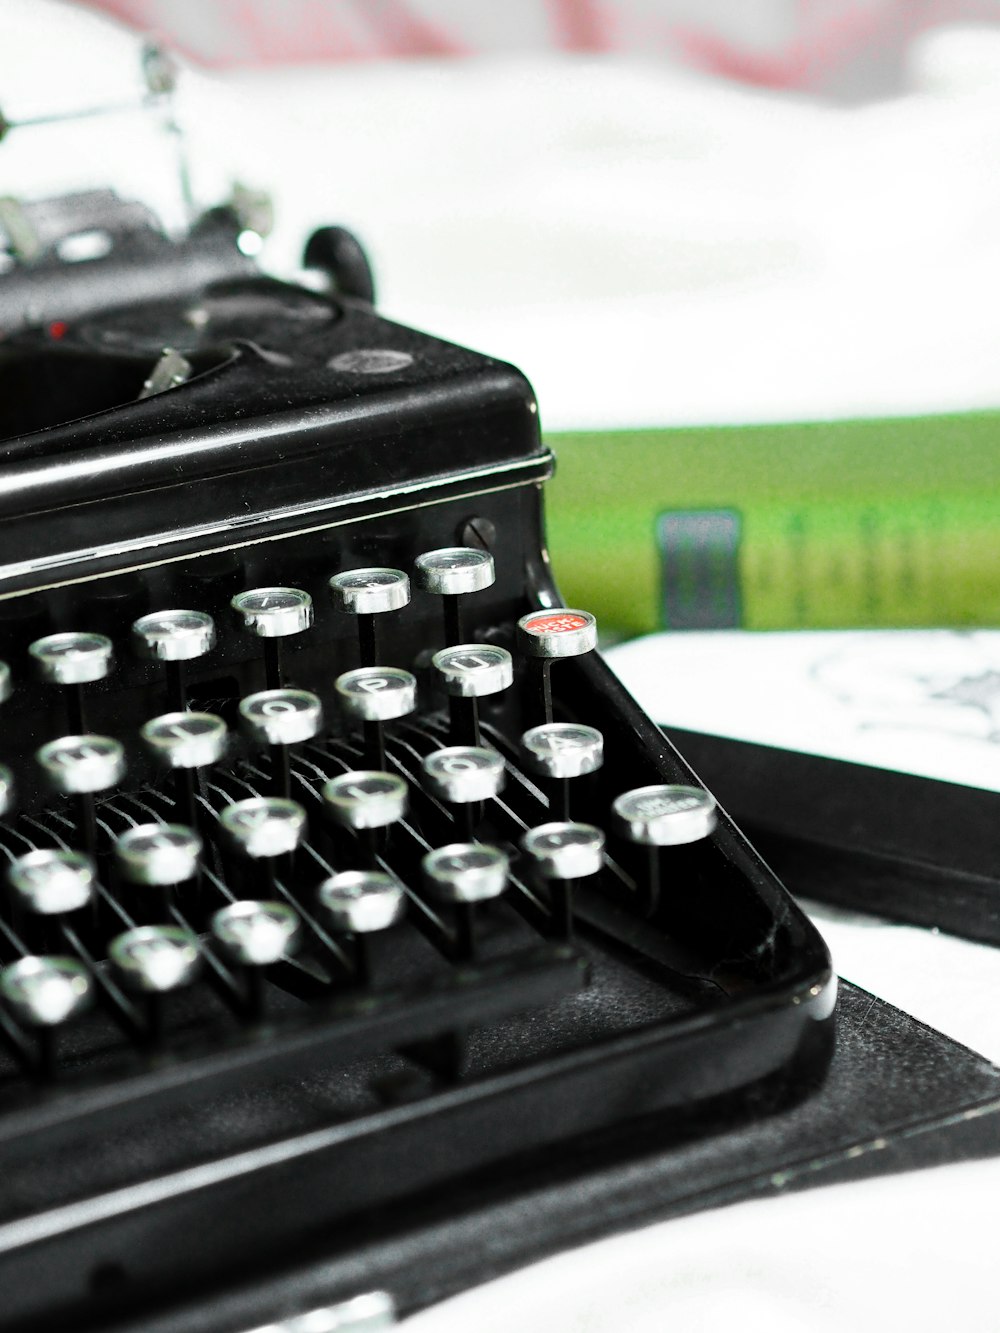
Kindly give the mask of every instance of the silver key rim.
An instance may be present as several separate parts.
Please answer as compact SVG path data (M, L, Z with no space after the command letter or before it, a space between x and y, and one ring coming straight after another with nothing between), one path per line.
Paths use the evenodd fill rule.
M46 636L31 643L28 650L41 677L49 683L64 685L89 683L107 677L113 655L113 644L105 635L82 631L59 633Z
M445 901L473 903L493 899L501 895L507 887L509 871L509 858L502 849L490 845L474 843L456 843L433 849L421 859L424 883L433 895Z
M169 768L191 769L205 767L215 763L225 755L228 740L226 723L216 715L199 712L180 711L161 715L150 720L140 729L140 738L147 749L156 759Z
M257 742L278 745L291 745L313 738L323 726L323 712L320 698L308 691L291 688L281 688L262 691L242 698L238 707L242 729Z
M583 655L597 646L597 630L596 619L591 613L571 608L556 608L531 612L518 620L518 643L522 650L530 656L545 659L556 659Z
M193 829L181 824L152 823L133 827L118 837L114 849L115 861L120 871L129 882L139 885L166 886L181 884L195 876L202 849L202 839Z
M95 868L90 859L81 853L68 850L38 849L17 858L8 868L7 877L12 889L18 900L28 911L40 915L58 915L75 911L89 904L94 894L96 879Z
M411 714L416 706L416 680L412 673L400 668L390 667L363 667L340 674L335 681L335 689L341 708L352 719L366 721L389 721Z
M71 957L27 955L5 968L0 975L0 993L8 1006L21 1022L33 1027L47 1027L58 1026L86 1008L92 999L93 984L85 966Z
M302 589L274 586L251 589L238 594L231 599L231 606L246 630L262 638L285 637L300 633L311 627L314 621L313 597Z
M427 755L422 761L424 786L438 798L451 803L460 804L482 801L494 798L503 787L505 778L505 761L497 751L481 746L453 746L442 748Z
M139 656L160 662L194 660L208 653L215 645L215 625L212 617L205 612L183 609L170 609L150 613L136 620L132 627L132 642Z
M149 994L164 993L183 987L193 981L200 969L202 958L199 940L193 933L178 926L164 925L139 926L119 935L109 944L108 957L123 981L130 989Z
M399 921L405 911L405 893L398 881L386 873L377 871L347 871L332 875L319 885L318 898L321 908L335 930L359 934L375 933L387 929Z
M538 873L545 878L569 880L590 876L600 871L603 865L604 833L595 826L573 822L553 822L528 830L522 837L521 844L524 851L532 860Z
M4 661L0 661L0 703L6 702L10 698L13 691L13 678L9 665Z
M528 729L521 738L521 747L526 767L537 775L565 779L577 778L598 771L603 763L603 735L595 728L575 723L547 723Z
M513 683L513 659L508 651L496 645L472 644L450 646L437 652L432 656L432 665L441 675L447 694L458 697L483 697L501 692Z
M254 797L225 806L219 816L220 825L233 847L253 859L266 859L290 853L296 850L306 830L306 812L298 802L283 797Z
M328 781L321 790L327 812L342 826L362 830L389 826L403 817L408 807L408 788L405 780L395 774L374 770L363 770L344 773Z
M301 921L293 908L282 902L259 900L242 900L230 904L212 915L210 927L213 938L230 961L243 966L257 967L271 965L294 954L301 937Z
M14 803L15 784L12 772L6 765L0 764L0 818L9 813Z
M36 753L36 758L53 790L66 794L81 794L106 790L120 781L125 771L124 749L120 742L110 737L88 734L58 738L42 746Z
M633 842L645 845L660 846L682 845L702 840L711 834L717 824L717 807L714 798L705 789L683 785L666 784L648 786L627 791L616 798L612 804L612 816L616 832Z
M402 609L410 602L410 580L404 571L387 567L366 567L342 572L333 576L329 581L330 594L334 605L338 610L355 615L381 614Z
M438 595L462 595L483 590L495 583L495 567L493 557L489 552L469 547L446 547L423 553L417 557L414 566L414 581L420 589Z

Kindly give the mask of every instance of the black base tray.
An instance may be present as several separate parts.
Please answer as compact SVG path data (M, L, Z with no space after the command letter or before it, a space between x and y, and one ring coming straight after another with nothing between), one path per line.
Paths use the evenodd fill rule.
M706 1133L715 1128L703 1115L678 1144L676 1121L668 1131L656 1119L507 1163L502 1173L479 1175L446 1196L413 1200L407 1207L330 1237L321 1252L303 1253L296 1267L229 1275L228 1285L189 1294L183 1303L161 1314L84 1327L119 1333L227 1333L377 1289L391 1293L401 1313L412 1312L556 1251L648 1222L769 1194L991 1155L1000 1151L1000 1070L981 1057L854 986L843 983L837 1013L837 1050L828 1080L819 1093L728 1133Z
M672 727L665 730L690 765L737 822L781 879L802 894L835 904L935 928L981 942L1000 945L1000 871L996 835L1000 813L1000 794L981 789Z

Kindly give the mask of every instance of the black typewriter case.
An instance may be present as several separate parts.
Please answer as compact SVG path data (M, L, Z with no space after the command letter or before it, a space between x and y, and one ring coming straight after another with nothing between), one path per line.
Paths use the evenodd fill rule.
M515 861L512 888L486 915L476 959L456 960L449 923L412 891L409 918L384 939L376 985L353 986L350 973L279 964L268 979L265 1019L250 1023L228 1002L233 983L219 959L172 1006L162 1041L145 1041L110 995L62 1036L55 1073L41 1077L28 1035L0 1014L0 1281L4 1328L98 1327L274 1274L363 1234L394 1235L460 1193L470 1179L543 1154L549 1166L596 1131L622 1140L651 1119L686 1136L719 1132L805 1097L821 1083L831 1054L835 977L822 939L724 813L709 840L667 852L668 892L646 905L636 849L609 838L606 870L577 893L574 938L557 938L547 897ZM514 368L384 320L362 301L318 294L227 265L208 279L209 262L175 273L171 297L90 310L14 332L0 347L2 478L0 485L0 639L16 685L3 710L3 760L14 770L18 810L0 832L4 852L65 839L73 810L45 795L33 756L40 744L67 731L61 692L35 680L26 645L49 631L96 629L115 640L115 670L86 689L87 729L126 743L127 782L97 802L104 896L119 895L105 844L140 813L170 819L172 793L136 744L140 723L163 710L163 668L130 655L128 626L145 611L181 605L214 615L218 646L188 671L188 702L234 721L238 699L265 684L261 645L237 626L228 603L243 588L281 583L312 593L317 623L286 643L285 676L323 698L329 734L292 759L293 777L310 817L310 842L283 876L286 894L308 909L319 857L337 858L318 809L314 775L358 766L358 739L337 721L333 678L358 663L356 627L328 605L326 582L335 571L373 564L409 569L419 552L453 544L488 547L496 561L496 585L466 599L466 639L515 649L514 624L527 610L561 605L543 541L542 487L552 468L529 383ZM576 816L597 824L617 793L651 782L698 784L685 763L594 654L558 663L552 673L555 717L595 724L605 733L605 767L583 782ZM418 848L449 839L448 815L416 788L419 754L447 742L450 721L427 664L443 640L439 599L420 593L384 622L383 661L415 670L422 690L419 714L388 729L388 760L413 783L411 814L383 860L414 889ZM550 792L521 770L516 738L538 718L534 685L521 661L512 688L482 704L483 734L508 760L507 789L484 815L484 834L515 851L520 831L549 819ZM263 786L261 759L239 740L202 806ZM183 351L196 373L176 389L135 400L151 365L165 346ZM219 860L217 873L251 896L252 874ZM17 954L5 934L3 963Z

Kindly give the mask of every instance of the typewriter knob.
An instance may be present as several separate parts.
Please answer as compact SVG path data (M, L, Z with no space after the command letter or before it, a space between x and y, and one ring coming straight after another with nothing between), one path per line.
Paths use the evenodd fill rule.
M328 582L334 606L341 611L357 615L373 615L399 610L408 605L410 598L409 578L404 572L397 569L382 567L370 567L347 571L334 575Z
M340 872L324 880L319 887L318 894L319 904L335 930L359 934L369 934L385 930L401 919L405 908L405 894L400 884L391 875L374 870Z
M493 585L495 581L495 569L493 557L489 552L468 547L448 547L424 553L415 558L415 583L421 590L440 595L460 595L483 590Z
M215 644L215 626L212 617L206 613L192 610L166 610L151 613L139 618L132 626L133 643L139 656L162 662L194 660L208 653Z
M518 620L518 641L522 651L532 657L550 660L581 655L593 650L597 643L596 618L588 612L564 608L530 612Z
M74 685L92 682L106 677L113 657L113 646L111 640L100 634L88 632L65 632L46 636L31 643L28 650L43 680L60 685Z
M425 784L434 796L449 803L462 804L487 800L496 796L503 786L505 771L505 759L496 751L485 747L453 746L440 749L427 755L422 762Z
M496 645L467 644L449 647L434 654L431 662L441 676L447 693L453 697L478 698L498 693L509 687L513 681L513 659L508 651Z
M211 921L211 933L223 952L231 962L246 967L266 967L291 955L296 949L301 933L301 923L298 915L289 905L274 901L245 900L232 903L214 914Z
M408 804L408 790L406 782L398 775L379 771L354 771L339 775L325 784L322 793L327 811L339 825L357 830L367 830L386 827L400 820L406 812Z
M303 807L293 800L277 797L254 797L231 804L223 809L219 817L221 826L231 845L244 854L254 859L268 859L295 852L305 832L306 816Z
M311 627L314 619L312 598L306 591L288 587L265 587L242 592L232 598L231 605L247 631L263 638L285 637L299 633Z
M603 735L596 729L585 725L564 723L550 723L529 729L522 737L521 744L526 766L537 775L561 779L569 779L596 772L603 764Z
M412 713L416 706L416 679L409 671L393 667L363 667L342 674L335 680L335 689L341 706L346 714L356 720L370 722L390 721Z
M151 886L170 886L180 884L194 877L198 868L198 860L202 850L202 840L191 828L175 824L153 823L133 827L120 836L115 843L115 860L123 876L132 883Z
M649 846L672 846L695 842L708 836L717 824L715 799L704 789L680 785L654 785L628 791L616 798L611 806L615 830L631 842Z
M141 739L150 753L169 769L195 769L210 765L218 761L226 751L227 729L222 719L212 714L196 712L180 711L160 715L144 724L140 732Z
M4 969L0 977L0 994L20 1023L33 1027L54 1027L64 1022L85 1008L92 998L92 982L84 965L73 957L25 956Z
M258 743L280 746L292 745L312 738L320 731L323 723L322 704L317 696L305 690L285 688L267 690L247 696L240 701L239 708L240 719L245 731Z
M152 925L133 928L114 938L110 944L108 954L111 963L121 980L129 989L151 995L160 994L179 988L191 982L199 971L202 959L198 938L191 931L173 925Z
M78 735L58 738L42 746L36 753L36 759L43 769L50 786L59 793L83 794L106 790L116 784L123 776L125 769L124 750L120 742L112 738L95 735Z
M95 869L90 859L78 852L61 850L39 849L13 860L8 870L8 879L16 898L25 909L34 914L50 916L77 911L91 901L95 886Z
M527 831L522 837L522 847L532 860L539 874L545 879L571 880L599 873L603 864L604 834L592 825L569 822L556 822L542 825Z
M455 843L434 849L422 858L422 868L425 882L429 890L439 899L452 903L474 903L496 898L504 892L508 882L509 862L507 855L499 848L479 843Z

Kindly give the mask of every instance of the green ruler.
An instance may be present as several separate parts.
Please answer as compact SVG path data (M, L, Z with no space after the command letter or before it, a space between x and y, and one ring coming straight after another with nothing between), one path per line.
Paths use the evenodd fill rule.
M663 627L802 628L1000 624L1000 411L976 414L781 425L559 434L547 438L557 454L556 477L547 489L549 547L566 602L593 610L608 630L627 636Z

